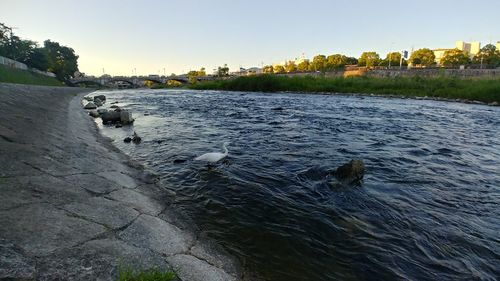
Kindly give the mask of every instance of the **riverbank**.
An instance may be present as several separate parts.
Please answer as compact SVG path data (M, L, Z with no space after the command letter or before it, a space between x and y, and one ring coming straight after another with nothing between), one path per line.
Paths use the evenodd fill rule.
M424 78L420 77L408 78L399 77L395 78L349 77L345 78L339 77L330 78L320 77L288 77L272 75L258 75L226 80L219 80L194 84L189 88L200 90L217 90L240 91L269 92L287 91L293 92L371 94L385 96L414 97L429 98L458 101L472 101L488 103L500 103L500 79L480 79L436 78Z
M59 81L55 78L46 76L25 70L17 69L9 67L4 65L0 65L0 83L5 83L28 84L33 85L56 86L63 86L63 83Z
M94 123L82 108L81 100L90 90L76 88L32 86L0 83L0 156L0 279L27 280L116 280L119 265L141 270L156 268L164 271L175 270L179 280L239 280L244 277L239 262L210 240L205 237L169 205L174 195L157 184L157 177L145 171L112 146L109 139L100 136Z

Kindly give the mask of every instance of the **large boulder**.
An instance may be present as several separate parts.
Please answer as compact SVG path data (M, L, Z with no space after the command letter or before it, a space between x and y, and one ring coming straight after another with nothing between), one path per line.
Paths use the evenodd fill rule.
M95 104L92 102L88 102L84 107L84 109L95 109L97 108L96 104Z
M359 183L363 179L364 175L365 167L363 161L358 159L355 159L337 168L334 174L337 179L342 182L348 184L354 184Z
M94 103L96 99L100 99L102 101L106 101L106 96L104 95L98 95L94 96Z
M89 96L85 96L84 99L84 100L89 101L93 101L93 98Z
M103 101L102 100L97 98L98 99L94 99L94 101L95 105L99 107L103 105Z
M121 121L120 114L120 112L110 111L105 111L101 116L102 121L103 119L103 123L116 123Z
M129 124L133 122L134 120L130 111L126 110L123 110L119 112L120 116L120 120L122 124Z

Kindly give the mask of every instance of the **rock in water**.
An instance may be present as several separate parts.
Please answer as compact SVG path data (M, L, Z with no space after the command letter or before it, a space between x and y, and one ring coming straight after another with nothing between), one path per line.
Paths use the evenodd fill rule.
M88 96L86 96L85 95L84 100L89 101L93 101L93 98Z
M355 159L337 168L335 172L334 173L335 177L340 181L349 184L354 184L359 182L363 179L364 175L364 171L365 169L363 161L358 159Z
M102 121L103 119L103 123L113 123L120 122L121 118L120 117L120 112L110 111L106 111L108 112L104 112L101 116Z
M130 143L132 140L132 138L128 137L127 136L124 140L125 143Z
M98 96L94 96L94 103L96 99L98 99L102 101L106 101L106 96L104 95L96 95Z
M95 105L99 107L103 105L103 101L100 99L96 99L95 97L94 101Z
M130 111L126 110L123 110L119 112L120 116L120 119L121 123L125 125L128 124L132 123L135 120L132 117L132 113Z
M100 116L101 115L97 112L99 111L94 110L90 110L89 113L90 116L94 118L96 118Z
M134 130L133 139L132 137L132 142L134 142L136 144L140 143L142 139L141 139L140 135L139 137L135 131Z
M107 112L109 110L105 109L99 109L98 108L97 113L99 113L99 115L101 115Z
M88 102L84 107L84 109L95 109L97 108L96 104L95 104L92 102Z

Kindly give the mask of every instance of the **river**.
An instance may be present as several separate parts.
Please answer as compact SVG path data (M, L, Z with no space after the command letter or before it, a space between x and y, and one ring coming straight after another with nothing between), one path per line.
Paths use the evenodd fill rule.
M500 276L500 108L448 102L334 95L246 93L238 92L173 90L122 90L96 92L107 96L107 106L114 102L132 111L136 120L133 127L117 128L99 125L103 134L112 138L118 148L160 175L163 184L177 193L173 204L196 222L199 227L252 269L269 280L493 280ZM366 172L363 184L349 187L336 185L328 172L352 159L363 159ZM192 160L198 155L213 151L221 151L221 143L229 141L229 157L211 169ZM123 138L131 134L134 129L144 140L138 145L123 143Z

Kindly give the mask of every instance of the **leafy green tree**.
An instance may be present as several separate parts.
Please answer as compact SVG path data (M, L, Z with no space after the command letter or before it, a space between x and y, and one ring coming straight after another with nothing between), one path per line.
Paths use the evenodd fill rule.
M491 67L496 67L500 66L500 50L497 50L495 46L491 44L487 44L482 48L481 49L479 53L474 56L473 61L474 64L478 64L487 65Z
M78 69L78 62L77 64L78 57L75 53L73 49L65 46L61 46L59 43L46 40L44 43L44 47L47 55L48 63L48 71L55 73L56 77L61 81L68 81L74 74Z
M354 57L347 57L346 60L346 65L357 65L358 63L358 59Z
M276 73L284 73L285 71L285 70L284 66L280 65L275 66L273 68L273 72Z
M309 70L309 66L310 64L309 60L304 60L297 65L297 70L303 72L307 71Z
M312 66L315 72L316 71L325 71L327 66L327 60L325 55L318 55L314 57L312 62Z
M288 61L285 65L285 71L288 72L293 72L297 71L297 67L294 61Z
M458 49L451 49L453 50L448 50L446 51L441 59L440 64L446 66L457 66L470 64L470 59L468 55L464 52Z
M401 53L397 52L392 52L387 54L385 59L380 62L379 65L384 66L389 66L389 61L391 66L398 66L400 65ZM405 60L403 58L403 64L405 64Z
M431 66L435 64L435 56L433 51L427 48L423 48L415 51L411 54L409 61L412 65L417 66Z
M378 65L380 61L380 55L375 52L363 52L361 56L358 61L358 66L362 66L371 67Z
M336 69L344 67L347 63L348 59L345 55L338 54L334 54L327 57L327 69Z
M222 67L219 66L217 72L217 76L220 77L228 76L229 74L229 69L227 65L228 64L224 64L224 66Z
M38 69L42 71L47 71L48 67L49 67L47 54L45 49L43 48L37 48L33 50L33 51L30 55L26 63L32 67Z
M268 66L264 66L263 69L263 73L273 73L273 66L271 65L266 65Z

